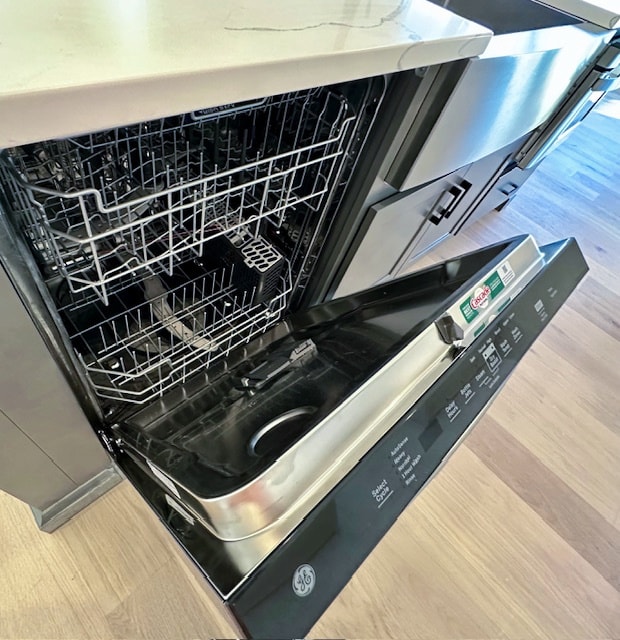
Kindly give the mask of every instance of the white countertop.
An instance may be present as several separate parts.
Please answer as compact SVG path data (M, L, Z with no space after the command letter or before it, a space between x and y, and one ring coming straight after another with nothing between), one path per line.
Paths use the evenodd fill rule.
M538 0L541 2L592 23L608 29L620 28L620 0Z
M0 147L84 132L256 97L433 64L482 54L492 34L488 30L423 0L0 0Z

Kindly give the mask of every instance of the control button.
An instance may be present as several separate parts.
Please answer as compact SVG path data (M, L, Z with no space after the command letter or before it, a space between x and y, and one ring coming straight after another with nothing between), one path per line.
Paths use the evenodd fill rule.
M502 361L502 359L497 351L494 343L490 343L484 350L482 353L483 356L491 373L495 373L499 367Z

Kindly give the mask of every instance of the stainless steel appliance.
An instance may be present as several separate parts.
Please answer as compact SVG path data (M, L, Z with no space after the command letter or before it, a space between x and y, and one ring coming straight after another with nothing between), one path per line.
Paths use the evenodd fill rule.
M223 602L242 635L256 637L299 637L307 632L412 499L440 467L497 394L510 373L588 268L573 239L538 249L530 237L520 237L375 288L291 315L258 343L250 345L251 357L235 366L211 388L199 387L187 393L184 401L160 408L155 418L138 416L105 430L103 437L122 469L198 567ZM272 378L255 392L246 389L244 379L259 385Z
M318 88L131 125L65 140L46 141L4 151L0 163L3 205L2 263L101 443L195 563L243 635L262 637L295 637L309 629L413 497L421 489L492 400L514 367L588 269L574 240L539 248L531 237L514 238L397 280L316 305L309 302L323 284L324 253L333 241L351 249L342 230L354 217L346 200L359 180L374 181L368 162L390 163L384 148L368 146L392 126L383 144L397 148L402 140L395 134L409 126L398 98L416 92L421 77L407 73L390 80L388 97L384 78Z
M568 89L581 74L595 55L611 37L611 32L585 24L577 19L528 0L433 0L438 4L492 29L494 34L490 44L481 56L441 67L421 107L421 113L408 133L387 175L387 182L399 189L404 190L421 184L471 163L515 141L547 120ZM433 94L449 94L445 103L433 101Z
M327 296L341 296L390 279L410 268L412 262L439 242L496 207L506 204L528 177L534 165L520 160L551 125L575 82L582 86L579 95L589 90L594 77L607 83L612 72L599 70L614 64L609 43L616 34L529 0L436 0L437 4L488 27L495 33L485 53L477 57L426 69L392 87L394 111L384 129L377 132L376 146L382 151L368 161L365 175L352 185L345 205L351 212L330 240L309 298L315 302ZM390 251L376 252L375 246L385 246Z
M583 73L573 86L552 117L536 130L516 156L518 167L525 170L535 167L539 163L567 137L570 133L590 112L606 93L620 88L620 36L615 36L608 46Z
M454 234L474 222L489 211L502 208L507 205L542 160L567 138L608 92L620 89L620 38L616 33L612 33L612 40L590 62L579 78L571 85L551 116L532 133L519 141L517 151L505 157L505 162L499 166L496 174L480 193L450 232Z

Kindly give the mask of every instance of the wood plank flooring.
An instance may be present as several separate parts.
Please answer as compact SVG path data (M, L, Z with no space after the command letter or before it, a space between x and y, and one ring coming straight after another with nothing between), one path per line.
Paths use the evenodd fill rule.
M431 258L440 259L524 232L532 232L541 243L574 234L586 253L592 271L520 365L491 409L431 485L414 501L311 632L314 637L487 638L620 639L620 96L614 97L541 166L506 210L488 217L436 249ZM0 493L0 638L141 638L156 639L230 637L233 632L205 592L201 583L130 486L124 482L52 536L37 531L26 506Z

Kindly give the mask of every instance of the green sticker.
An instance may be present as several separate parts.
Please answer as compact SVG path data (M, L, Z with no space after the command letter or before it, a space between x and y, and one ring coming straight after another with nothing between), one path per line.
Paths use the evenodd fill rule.
M480 285L473 291L467 300L460 304L460 309L467 323L471 323L480 313L480 309L484 310L488 305L490 301L496 297L504 289L504 285L496 270Z

